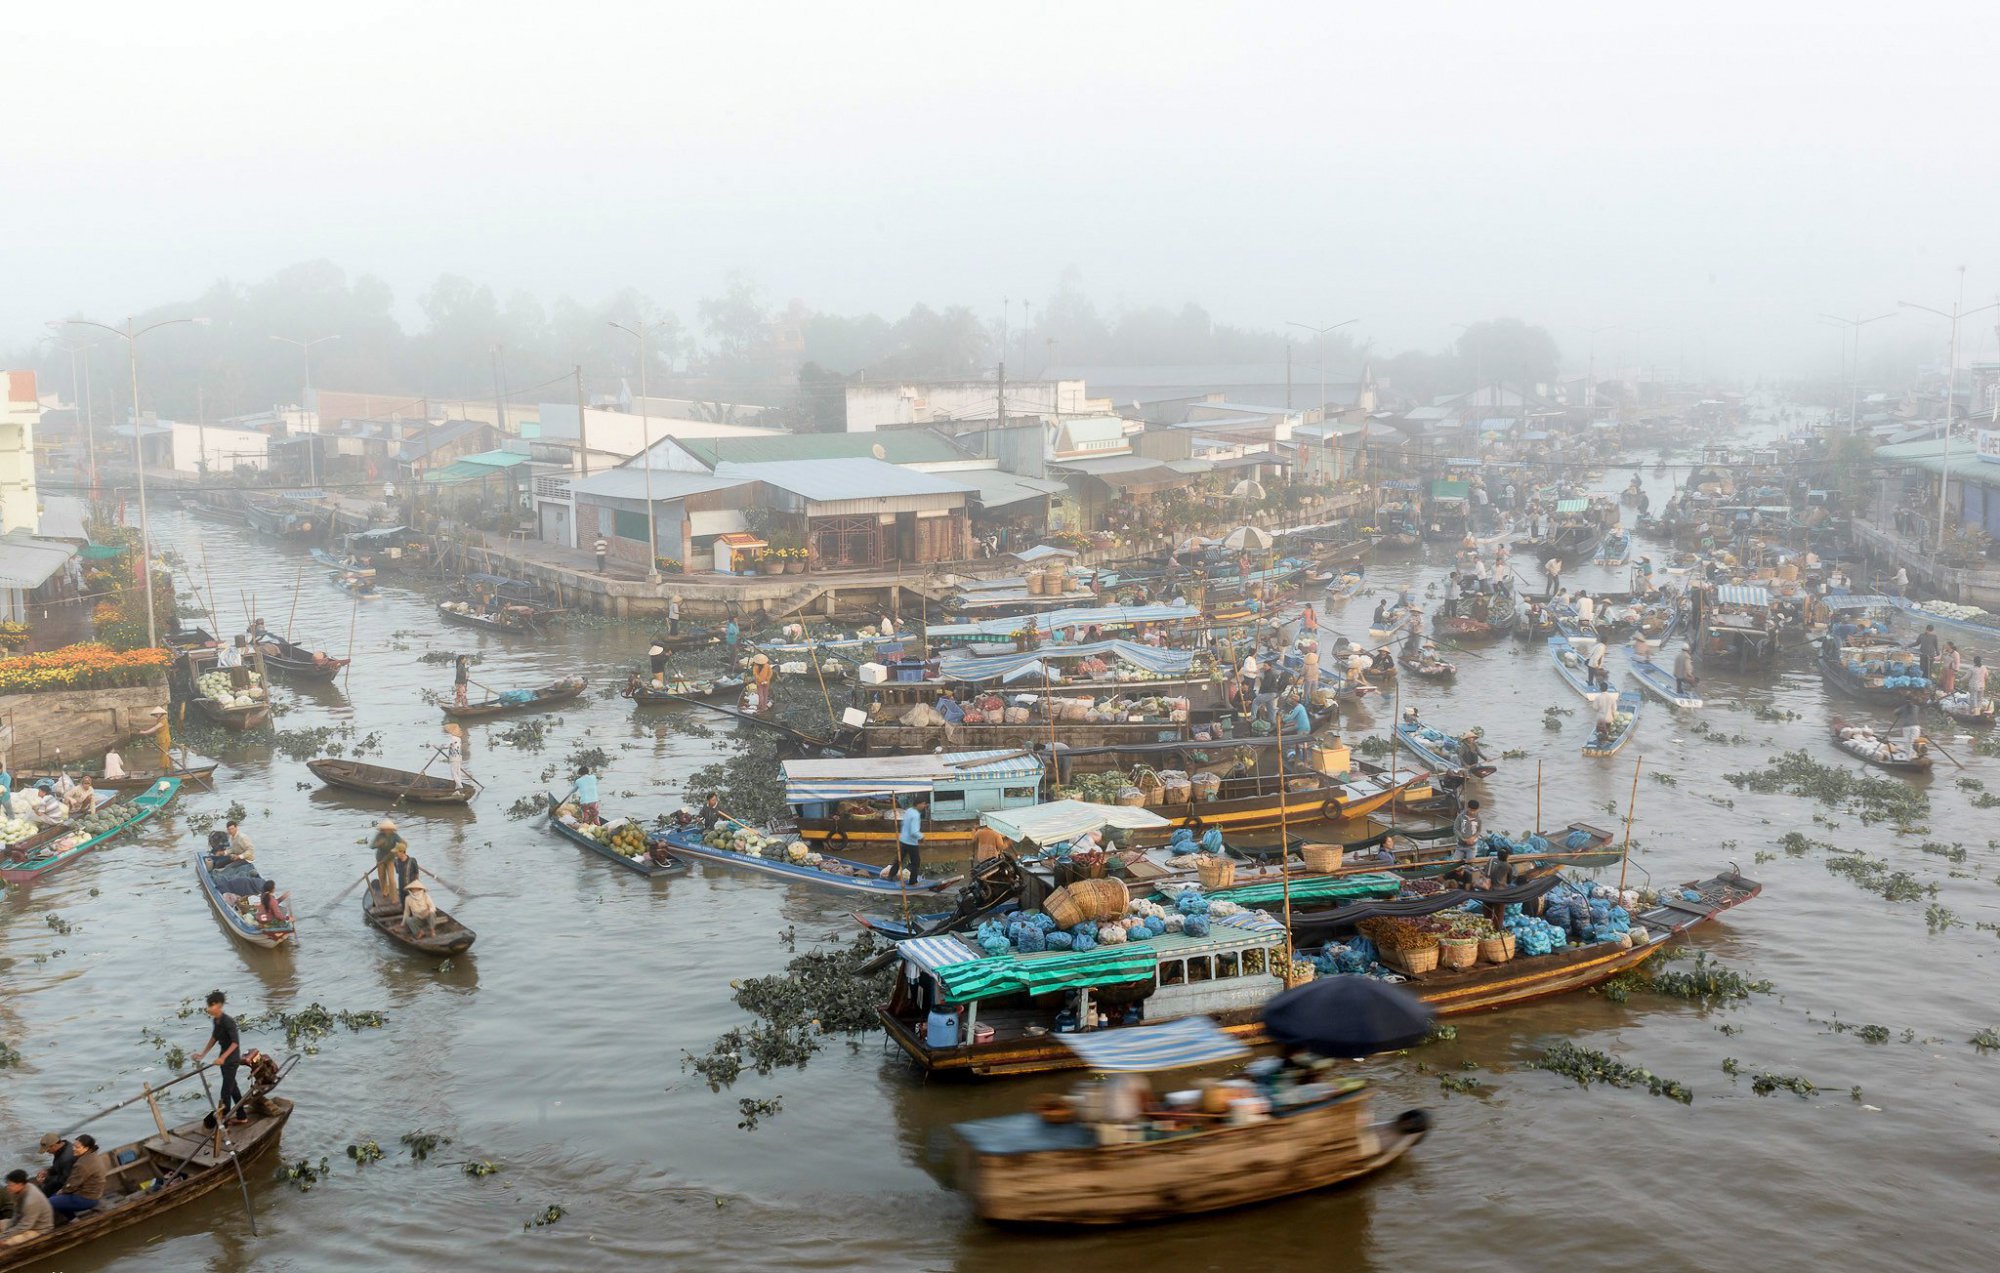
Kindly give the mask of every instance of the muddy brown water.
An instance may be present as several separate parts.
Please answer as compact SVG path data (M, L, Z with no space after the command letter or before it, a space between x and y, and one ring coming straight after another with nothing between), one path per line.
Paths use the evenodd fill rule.
M974 1087L925 1083L875 1036L835 1043L809 1066L712 1094L679 1063L739 1020L727 983L782 968L786 929L805 942L850 932L848 899L712 866L657 883L617 870L504 811L578 742L607 748L606 808L654 811L678 803L685 775L714 756L736 726L711 717L712 738L682 731L683 716L595 696L564 710L540 753L491 741L509 722L473 726L470 768L489 788L469 810L402 815L417 857L480 897L441 899L481 934L476 949L443 972L362 928L353 898L305 923L295 950L266 954L233 944L195 890L193 817L244 803L264 867L310 916L371 862L362 844L379 806L317 789L301 763L255 743L225 750L217 793L190 792L140 833L0 902L0 1034L24 1059L0 1075L0 1158L28 1166L37 1135L165 1074L151 1030L192 1051L206 1030L178 1007L219 985L242 1014L307 1006L385 1012L384 1028L330 1035L285 1084L297 1104L283 1156L330 1160L330 1177L307 1193L252 1172L261 1238L228 1193L64 1259L65 1269L597 1268L874 1269L1160 1268L1399 1269L1991 1267L1998 1248L1987 1214L2000 1179L2000 1059L1967 1041L2000 1020L1994 923L2000 923L2000 830L1956 779L2000 784L2000 763L1952 748L1970 767L1931 776L1929 833L1902 835L1795 797L1745 794L1720 779L1793 747L1841 764L1824 731L1833 703L1801 655L1768 684L1709 675L1701 717L1728 741L1700 738L1656 703L1618 759L1582 759L1585 712L1536 647L1517 640L1461 657L1457 684L1407 688L1433 722L1485 726L1490 751L1521 750L1486 787L1489 825L1517 831L1533 824L1539 760L1543 825L1622 817L1640 759L1633 878L1669 884L1737 863L1767 890L1691 943L1775 991L1710 1009L1637 991L1623 1004L1585 993L1459 1022L1457 1039L1360 1067L1379 1081L1378 1114L1428 1106L1436 1129L1400 1166L1361 1186L1211 1219L1080 1237L989 1231L942 1181L951 1122L1014 1109L1065 1078ZM439 628L429 598L384 576L380 599L357 606L307 565L294 634L341 652L352 622L359 669L340 689L278 692L284 730L342 724L383 734L381 763L416 768L440 725L422 690L448 690L449 670L416 661L425 648L480 650L479 680L498 687L537 684L574 670L607 684L637 661L643 632L598 624L530 640ZM287 613L303 555L168 512L160 538L212 572L226 624L240 623L239 590L276 626ZM1929 932L1923 902L1885 902L1776 843L1791 829L1887 859L1937 888L1960 925ZM1586 1089L1525 1064L1563 1038L1692 1085L1691 1107L1635 1090ZM1447 563L1417 554L1374 567L1377 587L1440 579ZM1811 1079L1815 1095L1754 1096L1749 1076L1761 1070ZM433 1164L413 1164L397 1139L419 1129L453 1138ZM782 1112L744 1132L736 1100L783 1095ZM127 1111L92 1128L106 1144L143 1133L143 1113ZM1374 597L1334 610L1329 628L1361 637ZM1474 1074L1484 1095L1445 1095L1438 1072ZM501 1174L475 1181L449 1164L467 1156L503 1163ZM1350 718L1349 735L1386 728L1392 703ZM377 1139L389 1159L357 1168L344 1147ZM1831 1028L1835 1021L1888 1027L1886 1044ZM1964 845L1963 863L1918 851L1926 840ZM568 1212L552 1227L522 1228L552 1203ZM1542 727L1547 705L1573 709L1554 733ZM1620 583L1586 568L1572 577L1587 586ZM1758 720L1759 704L1798 719ZM1657 502L1668 478L1645 471Z

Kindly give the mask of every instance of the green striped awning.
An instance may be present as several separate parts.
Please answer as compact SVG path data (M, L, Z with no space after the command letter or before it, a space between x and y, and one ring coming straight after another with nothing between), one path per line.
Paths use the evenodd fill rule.
M1056 991L1151 980L1157 970L1158 952L1146 942L1103 947L1081 953L992 956L934 969L946 1003L959 1004L1020 992L1039 995Z
M1314 902L1393 897L1401 890L1402 881L1394 875L1377 873L1348 876L1321 876L1292 881L1288 892L1293 902L1309 901ZM1246 908L1259 908L1283 901L1287 891L1282 882L1250 884L1208 893L1210 899L1224 899Z
M1588 499L1576 498L1578 499L1562 499L1557 502L1555 510L1559 513L1574 513L1586 511L1589 505Z

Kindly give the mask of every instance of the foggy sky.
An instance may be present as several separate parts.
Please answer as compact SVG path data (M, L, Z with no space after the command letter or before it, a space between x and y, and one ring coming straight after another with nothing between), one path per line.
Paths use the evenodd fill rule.
M1383 349L1444 346L1455 322L1507 312L1550 326L1579 370L1594 326L1600 361L1743 373L1820 370L1839 339L1816 313L1884 313L1901 298L1949 308L1958 265L1968 265L1968 307L2000 290L1991 78L2000 21L1992 4L1417 4L555 5L489 0L476 5L9 5L0 147L12 185L0 211L0 347L16 347L61 313L106 318L321 256L390 281L409 322L418 291L444 271L551 299L638 287L691 322L694 300L742 271L775 302L900 314L914 302L967 303L997 318L1003 297L1042 299L1071 264L1100 305L1201 302L1218 318L1255 327L1361 318L1353 330ZM1943 342L1943 324L1908 316L1870 329L1870 339ZM1993 352L1990 318L1968 323L1966 353Z

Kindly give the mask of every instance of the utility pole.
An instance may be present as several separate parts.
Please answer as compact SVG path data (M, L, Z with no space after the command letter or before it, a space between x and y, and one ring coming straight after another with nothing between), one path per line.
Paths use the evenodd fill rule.
M580 363L573 366L576 400L579 416L578 425L579 441L578 446L580 477L588 478L589 474L586 409Z
M500 361L501 345L495 344L492 353L493 378L496 408L496 429L503 438L507 432L507 422L504 393L502 383Z
M1286 362L1285 366L1286 378L1286 408L1288 412L1293 408L1293 389L1292 342L1288 335L1286 342Z
M1947 498L1951 472L1953 415L1955 402L1959 324L1964 317L2000 308L2000 301L1968 312L1962 309L1965 267L1960 265L1958 295L1950 312L1899 300L1899 307L1917 309L1949 320L1951 324L1948 353L1948 367L1944 401L1944 427L1934 553L1941 553L1945 526Z
M207 475L207 456L205 442L205 387L197 383L197 412L198 446L197 467L198 477L205 486Z
M1299 327L1315 334L1320 344L1319 353L1320 391L1318 407L1323 422L1326 402L1326 361L1328 352L1324 346L1324 338L1334 331L1358 321L1358 317L1324 327L1314 327L1310 325L1289 320L1287 325Z
M649 553L647 581L656 587L660 584L656 513L653 500L650 410L647 379L648 371L647 335L652 328L661 324L662 320L649 323L639 319L635 327L613 322L607 324L634 337L638 345L642 423L642 448L640 455L644 484Z
M1005 366L1004 358L998 364L996 386L996 432L1004 432L1006 425L1005 400Z
M308 474L309 484L316 487L318 482L317 465L318 436L319 431L316 408L313 404L310 355L313 345L341 339L340 334L335 334L302 340L272 334L271 339L297 347L301 351L304 377L301 404L301 430L308 442ZM308 411L314 412L314 426L309 435L304 432L305 415Z
M1852 319L1830 314L1820 314L1823 319L1849 327L1852 345L1852 356L1849 366L1850 394L1849 434L1858 432L1858 346L1860 330L1865 325L1895 316L1893 312L1866 318L1857 317Z

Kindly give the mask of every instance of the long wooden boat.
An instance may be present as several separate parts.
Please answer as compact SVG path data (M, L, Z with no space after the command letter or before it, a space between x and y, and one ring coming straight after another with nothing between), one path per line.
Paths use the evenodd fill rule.
M1027 748L1048 742L1052 732L1049 722L1045 720L1018 724L907 726L895 723L870 724L860 729L860 750L866 755L879 756L929 752L937 750ZM1098 723L1056 722L1053 733L1063 744L1081 747L1112 746L1192 739L1202 723L1162 721L1138 723Z
M262 533L285 539L303 539L313 534L316 528L311 512L288 506L292 501L280 500L271 502L251 500L244 503L243 520L253 529Z
M310 556L315 562L336 572L372 579L377 574L374 566L365 564L349 556L332 552L322 548L315 547L310 550Z
M183 508L196 518L209 522L241 526L246 524L242 510L237 508L228 508L198 500L185 502Z
M1593 562L1599 567L1614 567L1629 564L1630 560L1631 538L1627 532L1617 530L1607 533L1596 549Z
M335 680L352 661L348 658L336 658L322 651L315 651L266 631L258 640L265 666L276 676L295 682L323 683Z
M221 1145L200 1118L167 1129L162 1122L156 1135L100 1152L106 1169L105 1192L97 1207L79 1214L69 1222L16 1244L0 1245L0 1273L32 1267L52 1267L50 1260L101 1239L153 1221L219 1190L237 1190L239 1168L247 1171L276 1147L295 1105L285 1098L265 1096L271 1114L228 1129Z
M1628 672L1647 694L1672 707L1689 710L1697 709L1703 706L1703 700L1697 695L1679 693L1676 679L1671 671L1650 659L1642 659L1627 645L1625 652Z
M1406 674L1422 679L1443 681L1455 678L1458 670L1456 665L1433 654L1414 655L1404 654L1398 656L1398 664Z
M937 894L957 883L962 877L923 875L906 885L894 877L882 878L882 866L813 851L820 863L794 862L788 858L757 856L707 844L695 828L667 832L665 839L676 853L798 882L845 891L896 897ZM927 834L925 848L933 847Z
M1980 712L1971 711L1971 697L1968 691L1956 691L1949 695L1940 694L1934 703L1938 710L1954 721L1967 726L1979 728L1991 728L1996 719L1996 701L1989 696Z
M474 720L500 716L515 712L535 711L576 700L588 686L584 677L570 676L531 691L528 699L510 701L503 695L461 706L446 702L440 705L445 718L453 720Z
M1514 632L1519 621L1519 609L1511 591L1504 593L1486 593L1460 598L1456 604L1457 613L1446 617L1441 611L1433 620L1433 631L1436 636L1462 642L1496 640Z
M1824 646L1817 660L1823 680L1829 687L1847 696L1861 701L1885 705L1899 705L1906 701L1927 702L1936 692L1927 678L1903 676L1894 679L1923 681L1920 686L1890 686L1885 683L1890 677L1855 672L1840 656L1847 649L1870 650L1885 662L1890 658L1913 667L1919 663L1915 652L1894 646L1834 647L1830 650Z
M240 942L259 949L276 949L292 940L296 934L294 924L289 921L274 927L263 927L250 916L241 913L224 900L223 892L209 863L209 855L204 849L197 849L194 854L194 869L200 889L226 929Z
M1835 746L1863 763L1891 772L1913 774L1929 772L1933 766L1933 758L1925 752L1903 757L1879 754L1876 746L1891 744L1887 736L1878 735L1869 727L1856 725L1836 716L1830 724L1831 736ZM1853 733L1857 729L1865 732Z
M97 814L114 813L121 819L109 828L88 837L77 829L68 829L63 835L39 842L23 856L0 858L0 880L15 885L30 883L65 866L147 820L173 799L180 786L179 779L162 778L139 794L127 796L99 808Z
M1547 648L1555 668L1566 684L1585 698L1596 692L1591 686L1583 652L1577 649L1569 637L1559 632L1547 638Z
M1171 1219L1242 1207L1343 1184L1388 1168L1423 1137L1430 1123L1422 1111L1411 1110L1384 1124L1369 1121L1370 1086L1355 1078L1318 1101L1273 1111L1270 1118L1233 1125L1215 1117L1196 1129L1132 1141L1101 1141L1097 1128L1072 1122L1050 1123L1034 1111L962 1123L953 1127L958 1141L956 1186L969 1195L980 1218L993 1223L1100 1227Z
M556 815L563 801L552 794L544 794L549 806L548 826L557 836L639 875L664 877L688 873L689 865L684 858L668 850L666 841L660 837L647 835L649 853L634 858L620 853L581 830L564 822Z
M437 612L445 622L491 632L516 635L537 633L541 630L535 620L533 611L526 606L508 605L492 611L482 611L470 608L454 609L467 603L444 602L438 605Z
M452 956L469 949L476 939L476 933L450 915L440 906L436 909L434 934L428 937L418 936L403 928L401 904L386 906L379 905L380 895L372 878L364 889L362 901L364 922L398 945L415 953L439 956Z
M165 777L212 789L211 779L218 765L206 765L179 767L167 771L151 770L129 770L120 778L105 778L99 773L79 769L72 777L88 772L94 787L102 791L140 791ZM32 785L45 778L53 781L60 776L59 772L25 770L14 774L16 788Z
M1472 777L1485 778L1496 771L1496 766L1483 761L1466 770L1458 737L1416 721L1399 721L1395 727L1396 741L1433 771L1448 774L1467 774Z
M1580 749L1585 757L1602 758L1616 754L1629 740L1636 727L1644 700L1638 691L1628 689L1619 692L1612 726L1608 736L1601 742L1597 741L1595 725L1592 726L1592 733Z
M429 804L467 804L475 796L477 788L472 784L456 785L448 778L393 769L340 758L322 757L307 761L307 768L326 785L370 795Z
M1663 892L1658 904L1633 918L1648 930L1647 941L1626 945L1610 941L1570 946L1550 954L1407 976L1404 985L1443 1017L1496 1010L1597 985L1639 965L1665 948L1667 941L1760 894L1762 886L1733 871ZM1212 1017L1223 1030L1252 1045L1269 1042L1260 1018L1263 1003L1285 987L1274 973L1284 949L1282 929L1251 930L1215 920L1206 939L1170 933L1121 952L1134 963L1116 974L1122 986L1114 1003L1139 1002L1144 1023L1119 1029L1136 1030L1196 1013ZM1077 1057L1051 1035L1052 1000L1003 995L978 1003L955 1045L932 1046L909 978L931 978L936 994L944 994L938 972L954 958L977 961L975 950L954 938L923 937L899 945L903 967L890 1002L879 1007L876 1014L889 1039L932 1076L999 1077L1079 1068ZM1295 930L1334 933L1350 923L1336 910L1294 921ZM1479 893L1456 892L1425 900L1431 906L1478 899ZM1012 961L1027 970L1061 954L1015 956ZM1387 903L1353 907L1358 916L1405 904ZM1202 980L1194 980L1188 961L1202 961ZM1114 978L1093 974L1089 979L1101 988Z
M642 706L650 705L700 703L737 700L746 682L742 677L721 677L705 679L674 675L666 678L663 687L656 687L643 678L637 684L628 684L621 692L622 696Z
M328 571L327 576L329 583L359 600L374 600L379 598L380 594L371 576L362 576L340 571Z
M247 731L261 727L271 719L271 709L268 699L258 701L247 707L233 707L206 695L191 698L192 705L199 714L233 731Z

